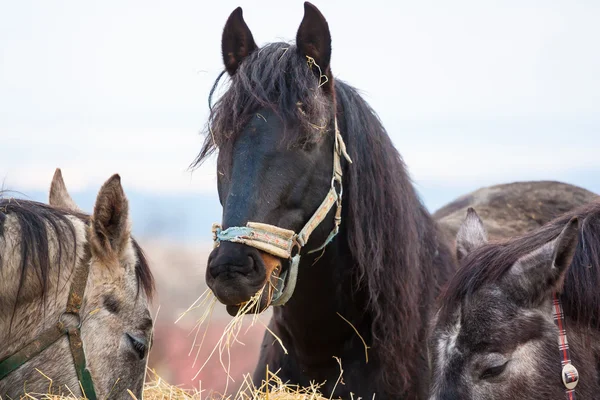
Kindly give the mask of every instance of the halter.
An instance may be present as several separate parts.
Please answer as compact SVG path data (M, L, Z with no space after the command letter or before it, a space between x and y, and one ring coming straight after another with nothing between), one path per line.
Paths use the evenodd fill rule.
M575 400L575 388L577 385L579 378L578 370L571 364L569 345L567 339L563 308L559 298L555 293L553 296L553 319L559 330L558 345L561 357L562 372L561 373L562 381L565 387L565 392L567 400Z
M89 272L91 256L90 250L86 246L86 254L80 267L76 269L71 287L65 312L60 315L56 324L42 333L38 337L10 356L0 361L0 381L12 372L25 364L34 357L66 335L67 335L76 371L84 397L90 400L97 400L91 375L86 366L86 361L81 334L81 318L80 311L83 300ZM64 321L67 314L75 318L76 323Z
M220 224L214 223L212 228L214 247L218 247L221 241L226 241L244 244L283 259L290 259L290 267L282 273L271 303L274 307L284 305L291 297L294 291L296 283L300 258L300 251L307 243L311 234L323 221L331 209L336 206L334 222L334 227L323 244L317 248L306 252L310 254L322 250L331 242L338 233L341 222L342 200L343 191L341 159L342 155L351 165L352 161L347 152L345 144L338 128L337 118L334 118L335 138L333 157L333 173L330 189L324 200L298 234L293 231L264 223L248 222L245 227L233 227L223 230ZM297 248L297 254L293 254L294 248Z

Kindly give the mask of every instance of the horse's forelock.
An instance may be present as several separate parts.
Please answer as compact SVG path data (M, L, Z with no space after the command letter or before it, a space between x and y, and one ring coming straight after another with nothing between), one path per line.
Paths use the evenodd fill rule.
M204 144L192 167L198 166L218 148L221 156L229 160L232 156L232 144L248 123L262 109L272 110L282 121L285 129L281 139L289 145L303 145L318 139L320 134L329 130L328 122L333 118L334 101L319 89L319 80L305 59L299 54L295 45L281 42L266 45L248 56L230 80L228 88L212 107L206 129ZM219 75L209 97L209 105L213 103L212 98L223 75Z

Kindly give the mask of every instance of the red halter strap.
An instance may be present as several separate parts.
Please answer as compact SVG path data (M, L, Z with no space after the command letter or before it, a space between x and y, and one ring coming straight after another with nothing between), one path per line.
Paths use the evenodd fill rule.
M562 369L561 374L562 381L565 387L565 392L567 400L575 400L575 388L579 379L579 375L577 370L571 363L569 348L566 332L566 325L564 319L564 312L558 295L554 292L553 297L553 319L559 331L558 344L561 360Z

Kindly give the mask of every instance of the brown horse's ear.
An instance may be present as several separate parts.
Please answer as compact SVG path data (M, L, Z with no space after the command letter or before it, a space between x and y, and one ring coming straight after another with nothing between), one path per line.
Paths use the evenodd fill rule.
M130 227L128 207L128 201L121 185L120 175L116 174L107 180L101 188L97 197L90 226L90 240L94 254L100 258L113 255L119 255L126 245L130 237Z
M230 75L234 75L242 61L258 47L255 42L251 32L243 18L242 8L238 7L232 12L227 21L222 34L222 54L225 67L227 71Z
M316 65L312 66L313 70L319 78L322 85L326 84L325 81L331 81L330 63L331 53L331 37L328 24L326 20L319 10L309 2L304 2L304 16L297 33L296 38L296 43L299 54L303 57L310 57ZM328 78L326 79L320 75L324 75ZM312 65L309 58L309 65Z
M456 251L458 260L461 260L472 251L484 245L488 242L487 233L479 216L473 208L469 207L467 211L467 215L460 227L457 233L456 244Z
M62 208L74 212L81 212L69 194L65 185L60 168L57 168L53 177L50 188L49 197L49 205L56 207Z
M544 299L548 294L561 291L567 271L573 260L579 241L579 231L578 220L575 216L566 225L558 237L518 259L509 271L507 278L517 296L534 303Z

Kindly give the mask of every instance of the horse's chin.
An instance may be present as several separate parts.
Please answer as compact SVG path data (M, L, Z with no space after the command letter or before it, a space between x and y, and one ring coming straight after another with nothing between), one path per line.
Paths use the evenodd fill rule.
M281 259L266 253L261 252L261 257L265 265L266 273L269 278L265 282L261 295L256 304L244 310L244 314L256 314L261 313L267 309L271 304L275 293L278 287L281 291L283 288L283 282L280 282L280 276L283 270ZM244 302L236 305L227 305L226 308L227 312L232 316L236 316L240 311L249 301Z
M267 309L271 304L271 298L263 293L261 297L256 305L247 310L244 310L244 314L257 314L261 313ZM234 317L237 316L246 303L242 303L237 305L227 305L226 309L229 315Z

